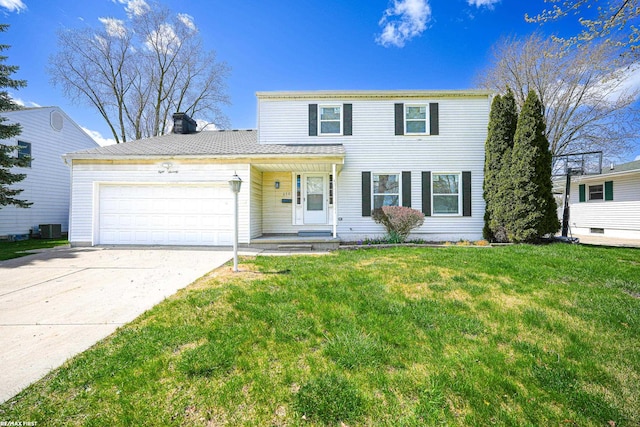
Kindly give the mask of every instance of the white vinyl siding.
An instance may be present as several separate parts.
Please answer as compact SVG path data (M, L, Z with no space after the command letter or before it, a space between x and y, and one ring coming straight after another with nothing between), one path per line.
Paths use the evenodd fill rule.
M263 216L263 208L262 204L263 196L262 184L263 180L263 173L252 167L251 170L251 186L250 190L251 192L250 209L251 213L250 220L250 237L255 238L261 236L263 232L262 228Z
M337 181L339 188L337 198L338 234L344 241L384 234L384 229L370 218L362 216L362 171L369 171L373 174L386 171L411 171L411 199L413 208L422 209L421 171L470 171L472 180L471 217L455 216L432 216L412 235L429 240L481 239L485 204L482 195L484 171L484 144L486 139L490 102L489 96L468 96L414 99L335 99L336 103L351 103L353 107L352 120L353 136L334 138L308 137L308 104L328 105L327 101L320 99L283 100L259 99L259 138L261 143L305 144L342 143L347 153L344 166L338 175ZM420 135L406 136L395 136L394 103L404 103L408 105L439 103L439 135L431 135L426 138Z
M640 239L640 194L640 171L617 176L608 174L595 177L574 178L571 186L570 209L570 222L571 232L577 234L590 234L590 229L604 229L604 236L620 238ZM603 200L591 203L579 203L579 184L585 184L588 199L588 186L601 185L606 181L613 181L613 190L614 200L610 201Z
M18 145L18 141L31 144L31 166L26 168L12 168L13 173L26 173L26 178L13 186L25 190L16 197L33 202L30 208L25 209L12 206L5 206L0 209L0 236L11 234L25 234L42 224L60 224L63 232L67 232L69 226L70 182L71 170L63 161L62 156L70 152L99 147L92 139L61 110L55 107L27 109L1 113L10 123L20 123L22 127L21 134L2 143L10 145ZM53 117L58 130L51 126Z

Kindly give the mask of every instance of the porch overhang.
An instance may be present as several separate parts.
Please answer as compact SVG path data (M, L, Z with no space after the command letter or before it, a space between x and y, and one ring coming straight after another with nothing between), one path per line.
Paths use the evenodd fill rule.
M344 164L344 156L302 157L292 157L268 158L253 159L250 164L259 171L264 172L319 172L334 173L334 166L339 174Z

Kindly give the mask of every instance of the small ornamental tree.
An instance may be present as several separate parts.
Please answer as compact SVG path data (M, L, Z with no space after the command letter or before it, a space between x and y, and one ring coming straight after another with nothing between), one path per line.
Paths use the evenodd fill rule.
M15 198L24 190L11 187L11 185L23 180L27 175L12 172L12 167L23 167L27 166L30 159L26 157L17 158L17 145L9 145L0 143L0 208L3 206L12 205L23 208L28 208L32 203L25 200ZM2 63L8 58L0 54L0 113L19 109L19 107L12 99L5 88L17 89L26 86L26 81L12 79L10 76L18 70L18 66L12 66ZM0 115L0 140L8 139L16 136L21 133L21 128L19 124L4 124L8 120ZM8 25L6 24L0 24L0 32L7 31ZM0 44L0 53L10 47L4 44Z
M510 211L510 220L507 225L508 238L514 242L534 242L545 235L557 232L560 227L556 212L557 206L552 193L551 170L552 157L549 148L549 143L544 133L545 129L542 106L535 91L530 91L523 106L518 119L511 159L510 175L513 188L513 205Z
M484 239L491 241L504 242L508 241L505 225L512 205L511 184L509 173L513 143L518 118L516 104L512 91L509 88L504 96L497 95L494 99L491 107L485 151L484 183L483 187L486 204L485 217L485 225L483 229Z
M395 243L401 243L405 242L411 231L416 228L421 226L424 222L424 214L417 210L408 207L398 206L382 206L384 207L373 210L372 214L372 218L375 222L383 225L387 232L389 241Z

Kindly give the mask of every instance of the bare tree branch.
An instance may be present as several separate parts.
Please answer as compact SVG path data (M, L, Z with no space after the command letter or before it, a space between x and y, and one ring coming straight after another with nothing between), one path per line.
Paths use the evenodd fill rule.
M569 152L601 150L611 157L624 156L640 131L640 117L633 107L640 94L639 90L629 84L629 77L640 70L633 62L612 61L613 50L604 43L592 43L588 46L571 48L535 33L524 39L512 37L502 39L495 44L490 64L476 76L478 86L504 93L508 87L512 89L518 105L522 106L529 90L534 89L543 103L547 137L553 154L557 155Z
M74 101L86 103L96 109L108 125L116 142L145 138L167 133L171 128L171 114L183 108L185 112L202 114L201 120L223 124L229 123L220 106L230 104L225 82L230 68L224 63L215 61L215 52L203 52L197 29L188 15L175 15L167 8L154 2L143 14L130 16L127 22L110 19L101 19L105 27L75 29L63 31L58 34L59 52L50 59L49 71L54 85L62 87L64 94Z

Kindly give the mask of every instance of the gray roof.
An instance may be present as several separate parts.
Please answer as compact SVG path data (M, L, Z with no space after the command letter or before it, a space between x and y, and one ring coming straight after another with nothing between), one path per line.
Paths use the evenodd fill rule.
M602 170L602 175L612 174L617 173L635 171L640 171L640 160L636 160L631 162L620 164L614 164L612 169L608 165L603 165Z
M171 134L150 138L69 153L67 157L75 159L104 159L119 158L170 157L247 157L302 156L343 156L345 152L342 144L258 144L256 130L221 130L217 131L203 131L190 134Z

